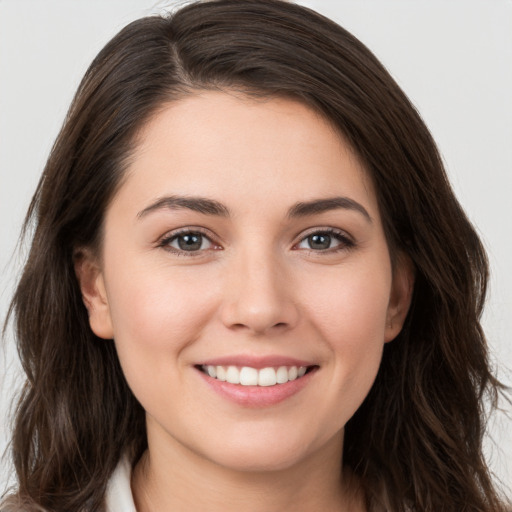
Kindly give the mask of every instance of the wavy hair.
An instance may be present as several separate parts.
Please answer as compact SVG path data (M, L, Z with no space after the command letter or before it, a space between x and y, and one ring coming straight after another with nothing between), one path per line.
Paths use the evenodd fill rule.
M369 395L346 427L343 461L362 481L369 510L469 512L499 512L506 510L495 490L482 453L486 401L495 407L501 386L490 370L487 345L479 321L486 293L488 265L482 244L451 190L436 145L417 112L383 66L365 46L340 26L307 8L277 0L220 0L192 3L170 15L143 18L128 25L105 46L92 63L80 85L29 208L24 229L33 232L30 251L9 311L27 381L17 406L11 450L19 486L17 495L9 500L13 510L28 512L40 510L79 512L102 509L106 483L124 452L135 462L146 448L144 411L124 380L113 342L98 339L90 329L73 265L74 251L81 246L100 250L104 213L121 183L142 126L164 105L198 90L236 90L252 96L294 98L315 109L337 126L363 162L374 183L390 251L406 253L414 265L416 278L412 304L403 330L393 343L386 344L379 373Z

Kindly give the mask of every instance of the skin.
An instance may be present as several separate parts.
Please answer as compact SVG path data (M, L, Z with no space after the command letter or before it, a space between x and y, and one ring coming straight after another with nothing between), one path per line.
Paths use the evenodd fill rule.
M127 382L146 411L149 449L133 471L132 486L138 510L278 511L363 510L355 480L341 470L344 426L368 394L380 364L383 346L398 335L409 307L413 276L403 256L393 270L372 183L350 147L325 119L301 103L286 99L255 100L229 92L200 92L165 107L145 126L123 184L106 211L103 249L100 258L86 251L76 267L93 332L107 340L113 337ZM194 365L206 359L234 354L287 356L307 360L319 367L301 391L280 403L263 408L243 407L214 393ZM209 197L229 209L229 217L202 213L185 208L150 208L163 196ZM290 219L289 209L300 202L336 197L347 197L365 210L339 207ZM171 237L184 228L206 235L198 251L179 252L179 239ZM329 228L341 234L319 248L309 236Z

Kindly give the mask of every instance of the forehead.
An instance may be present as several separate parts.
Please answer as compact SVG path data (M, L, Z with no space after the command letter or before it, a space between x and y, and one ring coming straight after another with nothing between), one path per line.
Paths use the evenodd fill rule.
M300 102L284 98L256 99L235 93L206 91L194 94L164 106L153 116L140 132L129 168L120 193L129 196L132 203L146 202L166 194L215 196L217 200L248 207L248 202L260 200L277 201L285 207L288 203L320 197L351 194L355 200L362 201L376 214L377 208L372 183L358 157L336 128L316 111Z

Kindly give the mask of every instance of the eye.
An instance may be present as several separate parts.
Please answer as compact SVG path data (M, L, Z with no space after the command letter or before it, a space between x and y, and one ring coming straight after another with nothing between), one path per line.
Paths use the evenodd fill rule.
M303 238L296 246L296 248L317 251L333 251L351 248L356 244L346 235L340 231L332 229L327 229L325 230L316 231Z
M160 246L177 253L192 253L212 249L218 248L206 235L198 231L190 230L172 234L166 237L161 241Z

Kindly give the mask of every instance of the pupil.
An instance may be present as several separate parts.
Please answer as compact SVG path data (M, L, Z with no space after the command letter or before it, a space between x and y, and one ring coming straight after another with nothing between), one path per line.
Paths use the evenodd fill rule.
M309 238L309 244L312 249L328 249L330 246L331 238L329 235L321 234L314 234L316 235L311 235Z
M202 243L202 235L198 234L188 234L182 235L178 238L178 244L181 249L187 251L200 250Z

